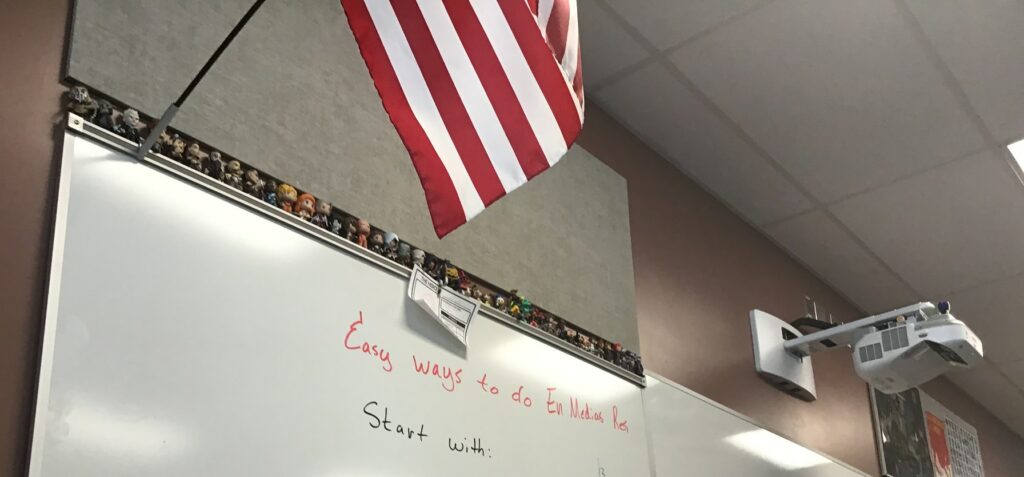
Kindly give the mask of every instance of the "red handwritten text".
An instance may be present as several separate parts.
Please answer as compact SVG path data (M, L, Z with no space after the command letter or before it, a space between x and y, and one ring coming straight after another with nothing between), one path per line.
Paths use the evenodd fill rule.
M441 385L447 392L454 392L456 386L462 382L461 377L462 368L456 370L437 363L433 363L429 360L421 363L414 354L412 357L416 371L426 376L433 375L441 380Z
M612 419L613 426L616 430L628 433L629 431L628 420L619 421L619 412L617 406L613 406L612 410L613 420Z
M584 408L580 407L579 399L574 397L570 399L570 416L575 419L592 421L602 423L604 423L604 419L602 413L593 408L590 407L589 403L584 402Z
M533 401L529 396L525 396L523 392L524 386L519 386L518 390L512 394L512 400L517 403L521 404L527 408L532 407Z
M392 372L393 366L390 357L390 353L376 344L371 344L365 341L357 345L352 343L352 337L357 331L358 327L364 324L363 314L360 310L359 315L359 319L351 323L349 330L344 339L344 345L346 349L361 352L378 359L383 363L382 367L387 372Z
M547 413L553 415L557 415L561 416L563 413L563 405L561 402L557 402L553 400L552 393L558 388L552 387L547 387L548 395L546 403L547 407Z
M492 395L497 395L501 392L498 387L491 385L487 384L487 375L488 374L484 373L483 377L475 382L480 384L483 391L488 392Z

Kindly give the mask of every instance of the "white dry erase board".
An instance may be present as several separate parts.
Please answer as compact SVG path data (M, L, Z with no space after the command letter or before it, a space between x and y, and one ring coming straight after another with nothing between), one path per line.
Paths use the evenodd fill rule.
M74 476L304 476L518 476L631 477L651 475L640 388L487 316L478 316L470 330L468 351L406 298L406 276L374 263L373 259L315 239L301 228L282 225L175 175L158 164L145 164L76 131L65 134L52 266L29 473L31 477Z
M804 477L857 477L867 475L758 426L747 419L659 376L647 374L647 386L643 391L647 417L647 424L657 477L712 476Z

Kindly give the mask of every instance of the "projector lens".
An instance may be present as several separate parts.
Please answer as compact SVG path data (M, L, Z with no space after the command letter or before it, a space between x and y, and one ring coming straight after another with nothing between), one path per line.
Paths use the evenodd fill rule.
M968 364L951 349L941 344L926 340L925 343L935 352L946 361L952 363L966 366Z

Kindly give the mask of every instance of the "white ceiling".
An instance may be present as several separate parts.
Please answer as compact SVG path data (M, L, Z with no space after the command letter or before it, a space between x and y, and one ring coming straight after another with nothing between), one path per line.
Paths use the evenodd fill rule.
M659 152L866 311L880 312L918 300L951 299L955 311L985 342L986 363L977 369L953 374L951 379L1019 433L1024 436L1024 343L1024 267L1024 186L1004 146L1024 136L1024 0L873 0L578 0L589 97Z

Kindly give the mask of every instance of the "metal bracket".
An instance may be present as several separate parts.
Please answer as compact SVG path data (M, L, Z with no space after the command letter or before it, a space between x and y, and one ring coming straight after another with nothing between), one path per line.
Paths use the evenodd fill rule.
M150 131L148 135L139 148L135 155L137 161L142 161L146 155L152 148L158 139L160 134L165 131L171 121L178 111L178 107L172 103L165 111L156 125Z
M758 310L750 310L750 320L754 352L755 368L759 375L778 389L806 401L816 401L816 392L810 356L798 356L785 350L785 341L803 336L798 330L788 323L768 313Z

